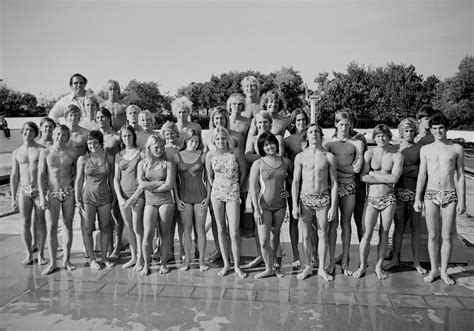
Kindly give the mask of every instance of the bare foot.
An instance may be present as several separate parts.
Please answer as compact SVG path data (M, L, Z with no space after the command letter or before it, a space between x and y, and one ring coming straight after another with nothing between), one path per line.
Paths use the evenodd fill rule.
M42 275L48 275L58 270L57 266L54 264L50 264L49 266L45 268L42 272Z
M379 280L383 280L388 278L388 275L381 269L383 268L375 268L375 272Z
M442 274L441 272L440 278L444 281L446 285L454 285L456 284L455 279L454 281L451 277L450 278L448 274L443 272Z
M324 279L324 280L328 282L334 280L334 277L327 272L327 271L322 268L319 268L318 271L318 275Z
M300 260L299 259L292 262L292 267L295 268L300 268L301 266Z
M169 272L169 268L165 265L161 265L159 272L159 273L163 275L164 274L170 273Z
M237 276L241 278L246 278L248 276L247 273L243 272L240 268L236 267L234 267L234 270Z
M209 266L205 265L200 265L200 271L203 272L209 270Z
M27 255L23 261L21 262L25 265L32 265L34 261L33 256L31 255Z
M389 270L393 268L395 268L399 266L399 261L395 259L393 259L389 261L382 266L383 270Z
M430 283L437 279L440 275L439 271L437 270L431 270L429 274L425 277L424 276L424 281L428 283Z
M76 269L76 266L73 264L68 260L67 261L63 261L63 265L66 270L71 271Z
M355 278L360 278L364 276L366 272L366 269L362 267L359 267L355 272L354 271L352 276Z
M190 265L188 264L183 264L179 269L182 271L186 271L190 270Z
M143 266L143 267L140 272L140 275L143 276L148 276L150 273L150 271L149 267Z
M142 270L143 269L143 265L139 263L137 263L134 268L133 270L136 272L138 272Z
M96 261L94 260L90 262L90 268L93 270L99 270L103 268L103 266Z
M38 263L41 265L46 265L48 262L48 260L44 258L44 256L39 255L38 258Z
M259 273L255 274L254 278L257 279L273 276L275 274L274 271L275 270L271 270L265 269L264 271Z
M296 276L298 280L303 280L305 279L312 274L312 268L309 266L305 266L304 270Z
M414 267L416 270L420 275L428 273L426 272L428 271L419 264L414 264Z
M341 265L341 267L342 271L345 276L350 276L354 273L350 270L349 270L347 265Z
M218 272L218 276L220 277L224 277L228 272L230 268L228 265L223 265L225 266L221 269L222 270Z
M252 268L257 266L264 262L262 256L259 256L257 257L246 265L247 268Z
M122 269L123 267L124 269L132 267L136 265L136 260L134 259L132 259L126 263L122 265Z

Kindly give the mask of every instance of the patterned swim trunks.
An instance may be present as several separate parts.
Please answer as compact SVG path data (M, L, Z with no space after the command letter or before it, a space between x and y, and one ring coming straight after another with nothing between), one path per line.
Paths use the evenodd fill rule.
M300 195L300 203L304 206L313 209L317 210L322 209L322 208L327 206L330 202L330 196L328 192L326 192L318 194L308 194L301 192Z
M389 194L382 196L375 197L367 196L366 199L366 203L367 203L374 208L380 211L382 211L392 204L396 203L396 198L394 193L389 193Z
M455 190L449 191L440 191L427 189L425 193L424 200L428 200L431 201L438 206L442 207L446 206L452 202L456 202L458 201L457 194Z
M50 191L49 192L49 197L53 198L57 200L62 203L63 202L69 197L69 196L74 195L74 189L73 187L70 187L66 188L61 188Z
M29 198L33 200L39 200L39 189L34 185L19 185L19 195Z
M338 181L338 197L340 198L351 195L355 194L356 188L356 183L354 179L353 179L349 182L343 183Z
M405 188L397 188L395 193L396 195L397 200L403 202L411 202L415 200L415 192L409 189Z

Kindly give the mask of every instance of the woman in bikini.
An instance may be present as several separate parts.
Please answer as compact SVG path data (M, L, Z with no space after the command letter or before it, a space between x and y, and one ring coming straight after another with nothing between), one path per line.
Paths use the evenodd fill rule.
M208 180L212 188L211 195L211 201L215 214L218 230L220 247L224 265L223 269L218 274L218 276L225 276L230 269L230 265L228 247L228 233L229 233L234 261L234 270L239 277L244 278L248 275L240 270L240 238L239 233L240 211L240 186L244 183L246 175L246 165L241 151L237 148L231 149L230 144L231 136L225 128L218 127L214 129L212 136L212 141L216 151L211 150L206 157L206 167L208 176ZM227 228L226 215L228 220L228 230Z
M128 268L135 266L133 271L139 271L143 268L144 262L142 250L143 234L143 213L145 201L143 194L138 197L133 204L130 198L135 192L138 187L137 174L137 168L139 163L144 157L144 155L136 144L136 133L132 126L128 125L124 125L119 132L121 141L125 148L115 156L115 169L114 186L120 211L125 224L127 228L131 254L131 259L121 267Z
M266 267L264 271L255 275L255 278L261 278L271 276L275 274L276 258L276 254L279 242L280 233L280 229L285 216L287 203L286 200L289 196L285 186L286 180L289 180L288 184L291 188L291 180L289 175L292 171L291 161L278 155L278 141L272 133L264 132L259 137L257 143L259 153L262 157L253 163L250 173L250 194L252 201L254 212L254 217L260 239L261 253Z
M87 153L79 157L77 164L77 170L75 188L76 199L81 217L81 224L82 232L85 248L90 260L90 267L97 270L101 269L104 265L110 267L115 264L107 259L107 253L111 238L111 208L115 197L112 185L114 174L114 157L106 153L103 146L104 140L102 132L95 130L88 133L87 142ZM101 264L98 263L93 248L93 234L96 215L98 219L100 232L101 260Z
M184 231L182 239L185 256L184 263L180 270L186 271L190 269L192 240L191 235L194 222L197 235L199 254L200 271L206 271L209 267L205 265L204 259L206 242L205 224L210 197L210 188L204 176L205 154L201 149L202 145L202 141L201 136L197 130L191 130L188 134L184 141L185 148L172 158L177 166L178 180L179 184L175 193L177 208L180 213L180 217L183 224Z
M175 186L176 178L176 171L174 163L167 159L165 152L165 142L157 134L153 134L148 139L145 146L145 159L140 161L137 172L138 185L137 189L130 199L129 204L134 204L143 192L145 193L145 203L143 220L144 232L142 247L144 259L144 265L140 275L145 276L150 273L150 259L152 242L155 232L156 223L158 219L159 236L161 237L161 261L160 274L165 274L169 272L166 259L169 255L171 246L170 233L170 226L175 210L175 203L171 192Z

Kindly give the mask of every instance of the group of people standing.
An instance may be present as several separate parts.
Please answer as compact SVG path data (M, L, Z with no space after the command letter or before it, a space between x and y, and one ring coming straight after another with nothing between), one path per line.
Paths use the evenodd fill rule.
M420 110L418 120L404 119L399 126L402 143L390 145L392 134L387 125L377 125L372 134L377 147L368 150L364 135L353 130L353 115L348 108L335 113L335 134L324 139L321 127L310 122L304 109L295 109L290 118L284 116L285 102L280 91L275 89L260 96L258 79L249 75L240 82L244 94L231 94L225 106L216 106L211 112L209 133L203 134L199 124L189 121L193 103L185 96L172 102L172 111L178 122L166 122L158 131L151 112L134 105L124 105L119 101L120 87L116 81L108 81L106 89L109 96L107 102L85 90L87 79L79 73L70 78L71 94L59 100L39 126L28 121L22 127L23 145L12 153L12 208L19 208L24 224L23 237L27 253L24 264L33 264L34 241L38 250L38 263L48 264L43 248L48 242L50 262L42 273L47 274L57 271L58 223L60 211L63 215L63 266L70 271L76 268L70 261L73 218L79 215L85 252L93 269L114 266L120 255L123 228L127 231L131 257L122 267L132 268L144 276L149 275L152 256L159 256L161 275L169 272L168 262L173 255L176 224L180 240L181 271L189 270L192 260L192 233L195 238L195 252L201 272L209 269L208 263L222 259L223 267L217 274L222 277L230 271L232 254L235 275L245 278L245 268L264 263L266 267L254 277L282 276L277 256L281 226L289 209L294 268L301 265L298 248L299 230L302 235L304 269L296 276L302 280L312 274L314 264L319 261L318 275L327 281L334 280L336 265L340 263L343 274L359 278L365 274L371 239L376 223L380 217L380 236L375 271L379 280L388 277L384 270L398 265L402 234L409 219L412 225L414 266L420 274L426 273L419 262L419 229L423 204L428 228L431 271L425 280L432 281L440 276L448 285L455 282L446 274L456 214L465 211L465 189L462 147L447 141L446 134L448 124L445 117L427 108ZM247 265L240 264L240 241L241 223L254 222L258 257ZM360 246L360 267L353 273L349 267L349 254L351 239L351 220L355 218ZM216 250L206 259L206 220L209 209ZM390 226L394 218L393 260L384 263ZM100 233L100 260L95 256L93 235L97 219ZM439 213L443 217L442 228L441 269L438 268ZM342 228L342 255L335 255L338 224Z

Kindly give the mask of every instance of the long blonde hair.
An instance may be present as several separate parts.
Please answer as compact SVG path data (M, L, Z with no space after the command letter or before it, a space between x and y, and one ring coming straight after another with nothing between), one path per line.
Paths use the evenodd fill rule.
M145 145L145 160L144 169L148 171L151 167L152 163L156 160L161 163L166 162L165 142L164 141L158 134L153 134L149 136ZM150 148L153 144L158 143L162 144L163 148L163 152L162 156L157 158L151 154L150 149Z

